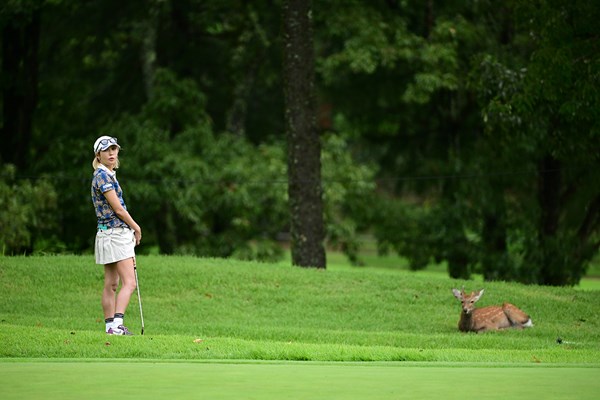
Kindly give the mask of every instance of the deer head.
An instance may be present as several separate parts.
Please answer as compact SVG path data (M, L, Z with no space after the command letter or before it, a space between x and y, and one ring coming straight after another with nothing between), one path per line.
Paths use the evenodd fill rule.
M484 292L484 289L470 293L471 294L466 294L463 286L461 291L455 289L451 289L454 295L461 303L462 307L462 311L466 314L470 314L475 308L475 303L480 299Z

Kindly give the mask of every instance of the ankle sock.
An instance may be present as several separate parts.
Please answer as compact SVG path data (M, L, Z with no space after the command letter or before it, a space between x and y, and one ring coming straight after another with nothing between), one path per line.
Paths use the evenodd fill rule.
M106 318L105 321L105 327L106 325L105 331L108 332L108 330L112 327L114 320L114 318Z
M120 313L115 313L112 326L117 327L121 325L123 325L124 318L124 314Z

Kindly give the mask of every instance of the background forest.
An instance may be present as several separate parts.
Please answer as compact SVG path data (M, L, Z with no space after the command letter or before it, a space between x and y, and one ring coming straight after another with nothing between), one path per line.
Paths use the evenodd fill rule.
M320 135L326 245L343 250L353 262L359 263L360 234L373 235L380 253L394 252L408 259L413 270L423 268L432 261L446 261L450 276L464 278L479 272L488 280L508 280L549 285L577 284L600 247L600 6L593 0L346 0L312 1L318 131ZM2 255L92 251L96 223L90 196L94 139L103 134L117 137L122 147L119 177L129 209L144 230L144 243L137 251L267 260L281 258L289 227L283 83L282 0L4 0L0 6L1 63L0 88L0 242Z

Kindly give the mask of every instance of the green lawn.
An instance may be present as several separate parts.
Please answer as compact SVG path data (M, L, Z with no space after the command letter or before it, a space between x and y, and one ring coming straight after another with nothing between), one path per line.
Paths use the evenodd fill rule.
M498 282L485 283L486 293L480 302L482 306L510 301L531 314L535 327L522 331L511 330L480 335L458 333L456 326L460 311L458 302L451 295L451 288L465 284L468 288L482 283L454 281L439 273L425 271L417 273L390 269L351 268L339 266L323 271L232 260L150 256L139 257L138 265L146 328L145 337L122 338L106 337L100 302L103 272L89 256L0 258L0 353L1 357L200 359L300 360L307 361L397 361L494 362L597 363L600 358L600 292L567 288L538 287ZM139 309L134 295L125 319L132 331L140 332Z
M512 283L451 280L434 269L414 273L392 266L352 267L333 262L327 270L293 268L288 265L186 257L139 256L138 267L147 334L130 337L105 336L100 301L103 273L90 256L50 256L46 257L0 257L0 382L3 398L101 398L110 382L121 389L121 394L136 398L159 398L168 391L178 398L251 398L264 399L285 397L300 398L441 398L464 397L466 393L491 398L591 398L598 390L600 366L600 290L527 286ZM464 285L468 288L486 287L481 306L510 301L530 313L535 325L532 329L472 334L459 333L456 327L460 310L450 288ZM132 332L140 332L139 309L134 295L125 319Z
M112 395L128 399L160 399L164 398L187 399L322 399L326 400L345 399L461 399L472 397L487 399L596 399L600 389L597 368L546 366L514 366L510 368L486 365L456 364L353 363L243 362L228 363L218 362L133 362L113 361L93 362L71 361L65 362L29 361L25 362L0 362L0 383L3 399L11 400L44 399L104 399Z

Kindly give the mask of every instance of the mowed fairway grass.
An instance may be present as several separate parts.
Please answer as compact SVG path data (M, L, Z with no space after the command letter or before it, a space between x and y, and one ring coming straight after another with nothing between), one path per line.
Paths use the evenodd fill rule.
M480 365L442 364L405 365L396 363L362 363L268 362L258 363L238 362L234 363L146 362L71 362L39 362L3 363L0 379L3 399L102 399L107 397L107 391L117 391L119 398L134 399L379 399L462 399L472 397L487 399L597 399L600 388L598 369L574 367L534 367L514 366L510 368Z
M145 335L139 335L141 325L136 295L132 298L125 322L138 335L131 337L106 336L100 302L103 273L90 256L49 256L45 257L0 257L0 396L4 399L51 398L104 398L115 392L127 398L279 399L283 398L342 399L462 398L470 395L491 398L593 399L600 393L600 291L452 280L440 273L334 266L323 271L232 260L179 257L139 256L138 267L145 323ZM464 285L469 289L486 287L480 306L510 301L531 314L535 328L469 335L456 331L460 309L450 290Z

